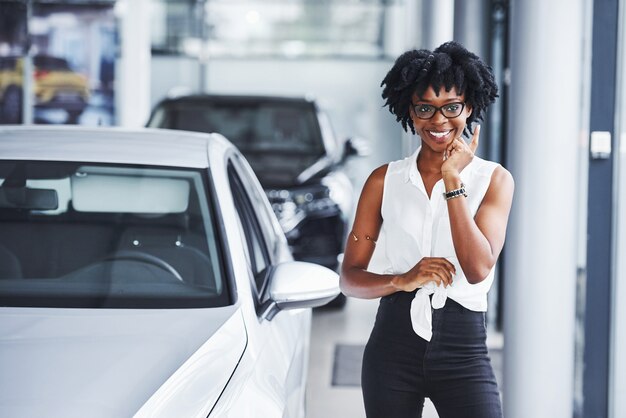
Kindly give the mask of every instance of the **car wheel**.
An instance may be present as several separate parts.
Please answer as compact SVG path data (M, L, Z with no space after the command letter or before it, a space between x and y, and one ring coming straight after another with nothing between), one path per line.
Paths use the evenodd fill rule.
M2 103L1 113L2 121L9 124L17 124L22 123L22 90L17 87L9 87L4 94L4 99Z

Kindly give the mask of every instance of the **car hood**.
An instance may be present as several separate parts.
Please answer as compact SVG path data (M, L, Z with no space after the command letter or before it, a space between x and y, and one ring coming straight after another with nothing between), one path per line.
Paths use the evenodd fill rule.
M112 417L131 416L139 410L154 414L170 405L163 401L163 395L175 400L181 396L188 396L194 382L205 383L200 396L188 402L199 408L209 409L216 401L236 366L246 346L247 338L242 318L236 307L175 310L122 310L18 308L0 308L0 416L23 417L41 416L52 417ZM185 385L177 384L175 390L171 387L181 376L191 378ZM198 364L203 365L200 378L196 376ZM210 378L211 386L205 386Z
M303 184L310 179L326 172L330 169L333 163L332 159L326 155L322 156L308 155L271 153L247 152L244 155L264 188L287 188Z
M65 89L83 89L87 88L87 82L84 76L68 71L52 71L41 77L37 84L47 87L62 87Z

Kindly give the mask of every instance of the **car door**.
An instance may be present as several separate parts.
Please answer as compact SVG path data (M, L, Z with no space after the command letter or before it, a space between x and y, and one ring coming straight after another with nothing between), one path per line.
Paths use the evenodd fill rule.
M286 417L299 417L304 415L303 405L308 357L311 313L311 309L293 310L280 312L269 321L264 315L271 301L269 297L269 284L273 267L278 263L289 259L284 256L286 250L286 241L259 183L246 162L236 154L230 159L228 166L228 176L238 216L240 229L244 239L251 287L255 305L256 317L249 321L250 349L256 351L257 356L256 379L263 387L259 389L271 394L284 409L281 416Z

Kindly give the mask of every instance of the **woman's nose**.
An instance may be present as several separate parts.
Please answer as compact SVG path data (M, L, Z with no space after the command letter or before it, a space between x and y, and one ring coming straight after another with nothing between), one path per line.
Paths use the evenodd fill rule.
M448 120L443 114L440 109L437 109L431 120L432 123L438 124L442 124L447 122Z

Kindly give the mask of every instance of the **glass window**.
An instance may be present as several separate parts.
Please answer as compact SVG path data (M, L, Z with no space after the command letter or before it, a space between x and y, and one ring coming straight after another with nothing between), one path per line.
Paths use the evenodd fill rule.
M270 2L258 0L207 0L200 2L177 0L155 0L153 20L160 22L153 26L153 47L155 52L178 53L194 56L258 56L307 57L348 56L377 57L382 56L382 40L384 13L389 2L381 0L351 0L325 1L303 0L275 0Z
M0 124L36 123L41 124L78 124L96 126L114 124L115 108L114 104L115 64L118 47L117 23L113 12L115 0L83 1L2 1L0 3Z
M202 36L201 30L202 2L195 0L151 0L151 7L152 18L151 33L152 52L156 54L174 54L181 53L185 54L189 44L197 43Z
M244 153L281 153L302 154L320 158L325 152L317 120L317 115L313 104L302 101L247 99L243 97L233 97L233 98L180 101L167 105L167 109L156 114L151 126L202 132L217 132L225 136Z
M246 184L254 208L256 208L256 212L259 222L260 229L270 251L270 257L275 250L278 244L278 234L284 234L269 203L266 195L256 179L253 171L244 161L238 160L240 169L239 173L244 184Z
M228 170L230 186L232 190L237 212L246 242L247 254L254 279L254 284L257 296L262 299L268 277L268 268L271 263L269 255L257 215L257 211L237 171L231 163Z
M31 161L33 162L0 162L0 302L2 306L38 306L108 308L181 308L223 306L229 302L221 261L220 241L215 232L212 201L208 200L206 175L202 171L162 168Z

